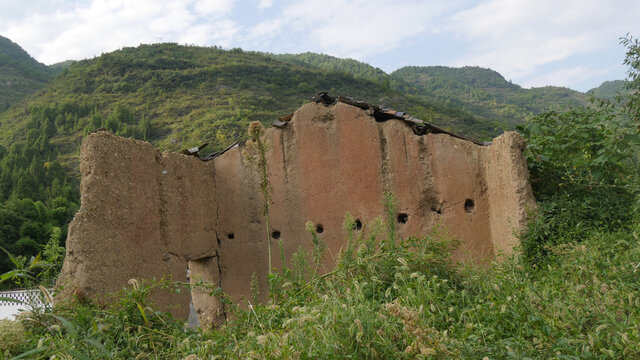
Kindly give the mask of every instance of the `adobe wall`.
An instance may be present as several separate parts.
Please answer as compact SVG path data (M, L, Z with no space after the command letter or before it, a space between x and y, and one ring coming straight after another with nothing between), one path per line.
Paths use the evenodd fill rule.
M285 128L268 128L266 134L272 146L268 154L273 201L270 212L272 230L279 232L287 260L301 246L310 249L311 236L305 229L305 222L311 221L325 230L320 235L327 245L325 269L330 270L347 235L343 227L344 216L348 211L365 225L383 213L382 194L389 190L398 197L398 212L406 214L406 222L397 224L400 236L423 235L439 223L462 242L454 256L458 259L480 264L500 253L510 253L518 241L514 233L524 225L527 208L535 208L523 154L524 140L516 133L507 133L495 139L491 146L482 146L444 134L415 135L409 126L397 119L378 123L362 109L342 103L329 106L311 103L297 110ZM208 162L202 162L194 157L156 151L148 143L97 133L86 137L82 150L82 206L70 226L65 263L59 284L66 284L65 294L77 292L94 299L124 286L130 278L148 278L169 275L183 281L188 263L193 281L200 279L218 286L235 299L249 298L251 274L258 274L262 294L266 294L267 242L257 175L243 163L240 145ZM195 291L192 297L202 324L218 323L224 318L224 307L204 291ZM157 305L184 318L188 309L189 294L160 294L154 299ZM272 239L273 266L280 267L278 240Z
M104 131L87 136L81 147L80 169L82 176L81 187L81 207L70 224L66 245L66 255L58 285L62 296L74 295L95 300L100 303L108 303L107 294L118 291L127 285L128 280L169 277L178 281L186 281L187 264L190 258L217 257L217 244L215 234L215 220L217 215L213 168L195 158L167 152L161 153L145 142L113 136ZM183 291L179 293L169 292L157 292L151 297L161 308L181 317L187 317L189 310L190 293Z

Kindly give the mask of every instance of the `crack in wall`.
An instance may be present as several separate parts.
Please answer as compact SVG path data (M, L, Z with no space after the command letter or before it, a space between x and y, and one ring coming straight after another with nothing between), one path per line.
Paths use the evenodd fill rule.
M297 204L301 201L296 195L299 190L299 184L297 181L299 177L296 170L296 166L298 159L298 155L295 150L296 141L295 140L295 126L290 126L278 132L278 136L280 141L282 161L282 165L284 177L283 181L284 187L284 199L285 205L289 208L295 208Z
M409 152L407 146L407 140L406 133L404 132L402 132L402 140L404 152L404 157L405 163L407 163L408 164L410 160L409 157Z
M160 217L159 224L160 229L159 229L161 241L162 244L166 253L176 256L176 254L171 254L169 251L167 236L167 217L166 212L167 202L162 179L162 176L166 175L166 170L164 170L163 167L162 157L160 153L156 151L155 158L156 163L159 169L163 169L163 170L158 171L156 178L157 182L158 189L159 203L160 201L159 214Z
M284 176L283 182L286 184L289 182L289 166L288 166L286 145L284 139L284 131L280 131L278 135L280 143L280 147L282 159L282 161Z
M212 190L216 199L215 208L216 209L214 225L214 232L218 248L216 249L215 254L216 259L217 263L218 279L218 284L224 296L224 289L222 281L222 272L220 250L222 246L222 242L219 236L218 232L218 228L220 212L219 203L217 200L218 189L217 188L215 162L211 162L212 172L213 188ZM221 301L221 307L224 318L226 323L227 319L227 315L224 303Z
M431 211L435 212L439 215L442 215L445 205L444 201L440 201L440 195L439 191L435 186L432 165L433 154L429 148L429 139L428 135L417 137L418 149L418 159L421 166L423 181L419 182L420 190L420 197L418 210L420 216L425 217L427 216L427 211Z
M222 271L220 257L220 252L216 250L217 265L218 271L219 280L219 285L223 295L221 296L224 296L224 289L222 283ZM222 312L225 322L226 323L228 319L227 317L226 308L224 302L221 301L221 306Z
M215 218L213 230L215 235L218 247L222 246L221 245L221 241L218 232L219 217L220 211L219 204L217 200L215 203ZM212 190L214 193L216 200L217 198L217 186L216 177L215 162L211 162L212 170L213 189ZM217 249L216 252L217 254Z
M384 132L383 127L379 124L377 124L380 143L381 167L381 172L383 192L393 192L393 184L392 177L393 175L391 170L390 157L387 141Z

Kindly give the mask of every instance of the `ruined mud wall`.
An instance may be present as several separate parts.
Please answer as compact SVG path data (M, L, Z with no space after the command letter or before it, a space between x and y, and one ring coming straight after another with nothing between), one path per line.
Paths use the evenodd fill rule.
M283 243L287 260L301 246L311 249L311 236L305 229L305 222L310 221L324 229L321 237L327 245L326 270L330 269L345 241L347 232L343 228L344 215L348 212L365 226L383 213L382 194L386 191L394 192L398 199L398 212L404 215L397 223L398 233L402 236L427 234L439 223L462 242L454 257L477 264L494 258L497 253L510 253L518 242L515 232L523 227L527 209L535 208L523 155L524 141L517 133L507 133L497 138L491 146L482 146L443 134L415 135L405 123L394 120L378 123L362 109L341 103L328 107L311 102L296 111L290 123L282 129L271 128L266 132L272 147L269 158L269 169L273 200L270 212L272 231L278 234ZM220 211L217 229L221 237L219 251L223 291L235 294L248 294L248 284L253 273L264 278L268 271L265 225L260 215L262 198L258 192L256 176L242 163L241 147L236 147L214 160L217 200ZM279 254L278 239L272 238L272 254ZM279 256L273 256L274 266L279 266Z
M147 279L169 277L178 281L186 281L187 263L191 258L214 258L211 262L216 265L217 245L215 234L215 222L217 214L213 168L195 158L167 152L161 154L148 143L114 136L102 131L88 136L84 141L81 150L81 207L70 225L66 244L67 252L58 286L63 296L75 295L105 303L111 301L106 295L126 287L129 279ZM179 293L165 291L155 293L151 298L159 307L181 317L188 315L190 294L183 291Z
M439 223L462 242L454 257L480 264L503 252L509 254L518 242L514 232L522 228L527 209L535 207L523 156L524 140L513 132L497 137L491 146L482 146L444 134L415 135L409 126L397 119L378 123L362 109L342 103L329 106L311 103L297 110L285 128L269 128L266 135L272 146L268 155L273 201L271 208L273 266L280 267L278 240L282 241L287 260L301 246L311 249L311 236L305 229L305 222L310 221L323 230L320 236L328 246L324 269L329 271L346 239L343 221L347 211L364 226L383 213L382 195L386 190L395 193L398 199L398 231L401 236L424 235ZM257 175L242 162L241 147L235 147L209 162L171 153L160 154L148 144L100 133L88 136L82 149L82 207L70 227L65 264L60 282L92 298L125 285L128 279L158 277L168 274L179 280L184 278L188 261L193 277L221 287L224 292L239 300L249 295L251 275L256 272L260 280L262 294L266 294L267 242ZM195 291L192 298L202 323L211 324L224 319L224 308L204 291ZM175 305L174 315L184 316L190 298L182 292L155 298L161 306Z

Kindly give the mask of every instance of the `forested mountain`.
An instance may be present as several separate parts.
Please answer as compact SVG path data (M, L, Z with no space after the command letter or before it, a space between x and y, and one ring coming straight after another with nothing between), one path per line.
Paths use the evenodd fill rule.
M624 95L628 94L628 90L625 87L626 81L622 80L614 80L612 81L604 81L601 85L586 92L586 94L592 96L609 100L613 100L619 95Z
M36 61L25 51L21 47L5 37L0 36L0 112L9 108L11 104L15 103L45 86L48 80L63 69L64 63L57 67L49 67Z
M589 97L582 93L566 88L548 86L539 88L525 89L504 79L499 73L489 69L468 66L460 68L454 68L442 66L434 66L422 67L411 66L396 70L390 76L393 90L436 99L448 105L460 108L477 116L498 120L511 124L521 123L531 116L550 110L563 110L573 106L585 105Z
M292 62L298 64L303 64L308 66L331 71L336 71L350 74L355 77L385 84L389 84L389 76L382 70L365 63L352 59L343 59L327 55L307 52L299 54L283 54L271 55L277 59Z
M26 107L13 108L0 117L2 124L0 143L7 144L24 138L31 118L43 111L56 128L51 142L61 146L60 153L69 153L74 151L84 132L106 125L113 133L153 140L159 147L175 149L198 143L203 140L212 140L215 147L222 147L244 133L245 126L250 120L270 121L293 110L317 92L322 90L355 97L378 104L414 112L418 116L472 136L485 137L500 130L484 120L427 98L408 95L391 90L381 81L372 81L344 72L322 69L278 60L266 54L171 44L157 44L125 49L72 64L42 92L29 99Z
M326 55L310 53L296 54L273 55L274 57L293 63L351 74L355 77L370 80L382 84L397 93L408 94L455 109L475 118L497 121L505 127L524 122L527 118L548 110L564 110L570 107L587 104L589 96L571 89L551 86L538 88L525 89L504 79L502 75L490 69L469 66L458 68L442 66L410 66L401 68L389 74L368 64L351 59L342 59Z

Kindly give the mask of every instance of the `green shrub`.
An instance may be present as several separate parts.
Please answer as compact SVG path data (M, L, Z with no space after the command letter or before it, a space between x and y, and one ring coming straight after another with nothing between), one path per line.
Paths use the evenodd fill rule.
M548 254L547 247L562 242L580 241L591 232L595 230L609 231L630 226L633 219L639 187L638 176L639 166L637 155L640 148L640 133L635 122L627 113L616 107L596 109L576 109L563 113L551 112L535 117L521 129L528 142L526 154L534 193L540 205L538 215L534 217L523 239L523 250L529 261L538 262Z
M618 96L617 102L593 99L594 108L579 108L564 112L549 112L535 117L519 129L528 141L526 155L534 192L540 206L538 213L532 218L528 230L522 238L523 252L530 263L538 264L548 259L549 249L555 245L583 240L595 231L613 231L632 228L640 215L640 127L638 123L638 110L640 82L640 46L637 39L628 35L620 41L627 49L624 64L629 66L629 79L626 83L627 92Z

